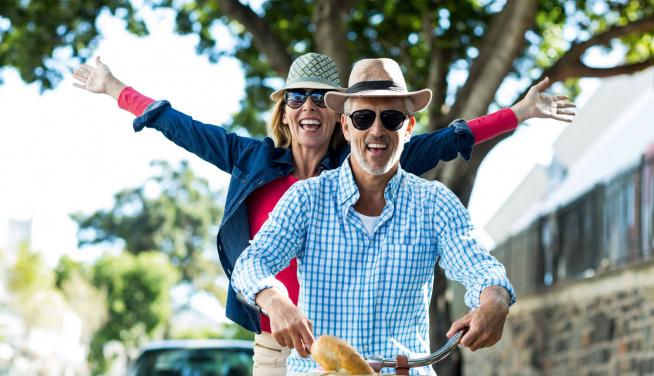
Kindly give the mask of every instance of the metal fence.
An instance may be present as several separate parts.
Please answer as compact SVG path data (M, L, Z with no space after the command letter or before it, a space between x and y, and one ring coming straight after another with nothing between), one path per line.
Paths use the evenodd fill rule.
M524 230L514 235L495 248L492 253L503 263L514 286L519 294L541 289L560 281L578 279L594 275L622 266L636 263L653 258L654 244L654 158L641 162L607 182L599 184L576 199L552 212L540 217Z

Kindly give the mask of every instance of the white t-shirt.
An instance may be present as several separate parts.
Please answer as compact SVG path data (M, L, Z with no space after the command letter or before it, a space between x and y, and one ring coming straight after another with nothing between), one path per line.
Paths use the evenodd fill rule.
M364 226L366 230L370 235L373 233L374 229L380 218L380 216L367 216L360 213L356 211L354 211L359 217L361 219Z

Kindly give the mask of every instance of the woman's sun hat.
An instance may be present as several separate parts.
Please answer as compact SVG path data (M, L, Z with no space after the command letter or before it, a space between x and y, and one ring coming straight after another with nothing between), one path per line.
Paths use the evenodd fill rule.
M272 93L270 97L274 102L282 98L286 90L293 89L316 89L345 91L345 88L341 87L339 76L335 62L328 56L317 53L307 53L294 60L290 68L284 87Z

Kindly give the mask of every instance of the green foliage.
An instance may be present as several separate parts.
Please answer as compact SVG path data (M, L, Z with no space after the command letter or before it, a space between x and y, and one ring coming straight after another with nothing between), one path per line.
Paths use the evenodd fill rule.
M80 262L74 260L65 254L59 260L57 265L54 270L55 274L55 284L57 288L62 289L64 284L74 278L78 275L90 281L92 271L89 266Z
M408 86L413 88L424 87L430 66L429 46L425 46L424 24L433 26L428 34L436 38L436 43L444 55L448 57L447 66L470 61L469 50L478 47L492 12L478 5L477 1L401 1L387 0L373 2L365 1L355 2L346 19L347 39L343 44L352 62L367 57L391 57L412 69L405 72ZM204 34L219 22L229 27L237 41L235 51L227 51L221 48L216 40L202 37L198 47L199 52L213 59L228 54L233 55L241 61L246 77L246 95L241 102L241 110L233 116L230 129L245 128L251 136L262 136L266 134L265 119L261 116L272 107L268 96L273 90L271 78L279 75L269 66L267 57L252 46L252 37L248 30L228 18L215 6L200 6L204 1L189 1L178 14L177 27L179 31ZM315 25L312 19L314 3L306 1L266 1L261 6L260 14L268 26L293 58L316 49L314 37ZM293 15L292 21L287 15Z
M62 79L62 71L71 58L85 59L90 57L99 35L95 21L104 10L125 20L127 29L134 34L143 35L147 33L147 28L137 15L130 0L102 0L98 1L78 0L65 0L61 1L41 0L24 1L20 0L3 0L0 4L0 67L15 67L25 82L38 82L42 89L51 89ZM80 61L72 61L76 66Z
M19 248L15 265L8 270L8 279L7 283L13 302L14 307L18 310L27 327L57 330L61 328L63 315L67 307L64 299L60 292L55 288L53 272L44 261L40 253L30 250L26 244ZM43 307L49 307L45 311Z
M119 341L128 349L136 349L148 340L161 335L171 315L171 309L169 289L178 281L179 276L177 271L164 254L153 252L143 252L135 256L125 252L115 256L104 256L93 266L93 284L107 293L108 320L96 333L92 339L89 358L96 372L101 373L106 371L107 364L103 354L103 346L110 341Z
M220 338L220 331L215 329L207 328L200 328L196 329L178 332L171 336L172 339L205 339Z
M470 0L466 1L385 0L353 2L343 21L347 32L343 46L352 62L365 57L392 57L408 68L405 72L407 83L411 88L425 87L434 55L438 55L444 67L442 75L457 71L467 71L477 58L491 19L502 9L504 2ZM514 62L512 76L529 82L540 76L541 72L555 63L568 51L573 43L578 43L618 25L623 25L651 16L654 12L654 1L650 0L547 0L540 1L535 23L527 34L527 44L522 55ZM265 130L261 115L271 107L266 95L273 90L271 78L279 75L268 66L268 59L252 45L252 36L244 27L227 17L218 6L201 6L206 2L198 0L188 2L178 17L178 29L202 35L198 50L214 60L225 54L233 54L242 62L247 78L247 95L242 101L242 110L234 116L231 128L245 127L251 135L263 135ZM316 26L313 19L314 2L269 0L262 3L258 13L293 58L316 49L314 34ZM640 32L621 38L618 43L626 49L625 62L637 62L652 58L654 54L653 32ZM218 23L227 25L238 42L233 52L222 49L207 31ZM443 92L441 102L432 104L433 111L439 114L442 104L450 105L455 101L458 87L456 83L445 83L444 87L432 88ZM576 91L574 83L565 83L568 93L574 97Z
M218 224L222 211L217 193L211 191L207 181L196 176L185 161L174 167L165 162L152 162L158 173L139 187L125 190L115 194L115 202L111 210L101 210L88 215L78 213L71 216L78 224L78 241L80 246L105 243L124 243L125 251L117 256L106 256L99 260L90 271L70 259L63 258L57 269L57 283L63 287L75 275L90 275L94 285L106 294L107 319L92 338L89 358L96 373L107 371L108 362L103 353L104 345L111 341L119 341L128 349L137 348L149 339L161 336L169 323L171 312L169 290L180 282L191 284L195 289L208 292L224 304L226 291L215 282L220 270L218 262L208 256L214 241L209 228Z
M63 256L59 261L55 269L55 283L57 287L62 293L68 303L69 307L79 316L83 323L82 334L82 342L87 345L90 343L92 337L101 326L104 325L108 317L107 300L107 293L99 286L94 286L92 279L93 270L91 266L75 261L67 256Z
M7 282L9 290L23 300L27 300L39 291L53 290L54 284L54 274L50 268L46 265L41 254L30 250L27 246L24 245L19 248L14 266L10 269Z
M539 2L539 9L534 26L527 36L529 44L524 53L515 64L514 74L519 77L534 78L538 77L543 69L553 66L574 44L581 43L616 26L623 26L632 22L654 15L654 0L631 0L617 1L595 0L548 0ZM595 46L607 53L619 46L625 49L624 63L634 63L644 61L654 57L654 32L637 32L620 38L610 43ZM573 97L578 93L575 80L570 80L564 83L569 95Z
M254 341L254 333L251 332L238 325L229 323L222 324L222 327L220 333L219 338L232 339L249 340Z
M124 248L129 252L136 255L150 251L160 251L169 256L171 261L181 272L183 280L187 282L201 281L201 285L205 287L213 283L219 272L216 261L209 259L207 255L213 244L210 228L218 224L223 211L219 204L219 195L211 191L207 181L195 175L186 162L182 162L174 168L166 162L152 162L158 170L157 175L149 179L140 187L123 190L115 195L115 202L111 210L100 210L89 215L77 213L71 216L79 225L78 242L81 247L94 244L124 242Z
M436 56L442 65L439 75L444 77L453 72L467 71L477 58L490 22L506 2L471 0L409 0L403 1L383 0L351 2L343 20L346 32L343 48L352 62L365 57L392 57L411 70L406 71L407 84L412 88L425 87ZM94 22L103 10L124 19L128 30L141 35L148 31L129 0L103 0L99 2L84 0L53 2L46 0L19 1L9 0L0 4L0 66L15 66L27 82L39 81L43 88L50 88L60 79L62 67L50 57L55 55L88 58L99 35ZM198 35L197 52L215 63L223 56L234 56L240 60L246 76L246 94L241 103L242 109L234 115L229 129L245 131L254 137L266 135L265 114L270 108L269 94L277 86L273 79L279 74L271 68L268 57L254 47L251 31L235 20L221 6L219 1L189 0L182 2L171 0L145 0L144 5L159 8L172 8L176 13L176 33ZM527 44L522 55L514 61L512 76L529 82L539 76L542 71L557 62L572 46L616 26L628 24L654 15L654 0L539 0L536 20L527 34ZM254 10L292 58L316 49L314 13L316 9L315 1L269 0L259 3ZM654 34L650 31L622 37L611 45L599 44L600 48L612 49L618 45L625 48L625 62L640 62L654 57ZM449 106L455 101L459 84L452 82L435 88L439 103L432 104L432 112L439 116L443 105ZM225 25L236 40L236 47L222 44L213 32L217 25ZM567 86L574 94L574 86Z

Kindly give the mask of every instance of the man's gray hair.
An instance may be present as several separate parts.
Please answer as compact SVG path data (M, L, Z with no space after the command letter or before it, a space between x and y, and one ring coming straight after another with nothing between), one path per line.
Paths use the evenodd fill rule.
M414 105L412 99L408 97L401 97L399 98L403 100L404 108L404 113L409 115L413 115ZM350 97L345 99L345 101L343 105L344 107L344 114L349 115L351 114L350 110L352 105L351 100L354 97Z

